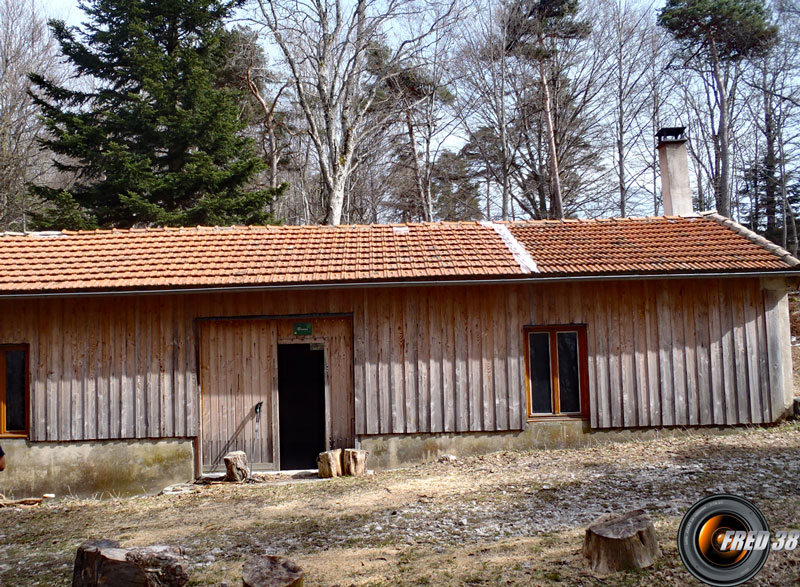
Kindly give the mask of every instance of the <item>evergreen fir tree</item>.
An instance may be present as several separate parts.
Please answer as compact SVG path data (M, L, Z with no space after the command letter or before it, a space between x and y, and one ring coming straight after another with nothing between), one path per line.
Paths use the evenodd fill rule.
M246 189L265 164L256 156L251 141L241 135L244 124L238 113L236 89L224 86L225 51L223 22L239 0L91 0L82 7L90 18L83 30L67 27L62 20L49 23L66 58L72 64L78 77L92 79L92 89L83 91L50 83L44 73L32 74L36 98L51 136L42 144L57 155L56 167L77 177L74 187L61 191L43 185L33 186L34 192L52 205L36 219L40 228L128 227L132 226L261 223L273 221L266 207L281 190Z

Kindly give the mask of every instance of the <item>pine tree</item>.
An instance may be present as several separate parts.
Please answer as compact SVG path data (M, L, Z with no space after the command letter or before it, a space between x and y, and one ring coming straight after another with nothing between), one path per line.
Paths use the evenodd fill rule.
M57 169L75 175L75 185L66 191L38 184L32 191L51 204L49 210L35 219L40 228L71 228L250 223L272 222L267 206L280 190L246 189L265 165L255 154L251 141L243 136L236 89L224 86L225 52L223 21L239 2L219 0L90 0L84 9L90 19L83 30L67 27L62 20L49 23L66 59L73 66L77 77L92 80L92 89L83 90L59 86L47 80L44 73L31 74L35 97L50 135L42 144L56 155Z
M769 11L764 0L668 0L658 15L658 24L668 30L682 46L686 63L698 61L711 70L713 80L712 91L718 104L715 155L721 165L718 176L714 178L717 211L724 216L731 216L729 183L731 165L729 147L730 134L729 89L723 70L724 64L761 55L772 47L777 37L777 28L769 23Z
M554 119L552 93L549 79L552 74L547 66L555 55L555 41L577 40L587 37L591 29L590 23L579 18L579 7L578 0L520 0L511 4L508 16L508 41L505 49L520 57L529 59L538 63L539 79L542 90L544 115L548 144L551 189L551 208L550 215L557 219L564 218L564 208L561 175L558 158L557 132Z

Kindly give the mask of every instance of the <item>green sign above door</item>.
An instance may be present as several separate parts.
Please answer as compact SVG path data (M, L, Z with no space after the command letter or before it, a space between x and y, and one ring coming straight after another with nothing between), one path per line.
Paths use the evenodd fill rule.
M312 335L312 322L297 322L293 324L293 335L298 336L308 336Z

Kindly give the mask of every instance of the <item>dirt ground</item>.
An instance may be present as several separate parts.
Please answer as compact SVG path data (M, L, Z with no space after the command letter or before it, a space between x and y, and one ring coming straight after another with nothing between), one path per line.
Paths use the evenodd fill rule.
M431 464L364 477L286 482L274 480L260 484L195 486L192 493L105 500L63 499L33 508L0 510L0 583L7 585L69 585L75 549L88 538L114 538L126 546L162 543L182 546L190 560L191 585L241 585L241 567L247 555L283 553L294 559L307 571L306 585L546 585L564 582L577 585L668 585L693 583L679 560L675 538L680 519L691 504L708 493L729 492L749 497L761 508L773 529L800 529L800 422L769 428L738 429L720 436L701 433L621 444L604 444L583 449L495 453L487 456ZM583 564L581 549L585 525L603 513L637 507L648 509L654 519L663 555L652 569L597 578ZM772 553L765 568L751 585L800 584L800 548L792 553Z

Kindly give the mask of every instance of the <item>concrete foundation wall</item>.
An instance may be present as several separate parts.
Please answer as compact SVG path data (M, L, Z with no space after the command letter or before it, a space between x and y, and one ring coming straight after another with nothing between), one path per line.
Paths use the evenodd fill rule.
M8 497L36 497L46 493L55 493L58 498L68 495L108 497L114 495L128 495L158 492L169 484L193 479L193 447L191 439L74 442L66 443L32 443L23 439L1 439L0 444L6 454L6 470L0 473L0 492Z
M470 456L505 450L518 450L572 448L607 442L619 442L636 439L643 440L667 436L679 436L689 434L722 434L735 432L736 428L729 427L622 429L591 430L587 421L554 421L550 422L529 422L523 431L512 432L363 436L359 437L359 448L369 451L368 464L369 469L382 470L414 465L435 460L443 455Z

